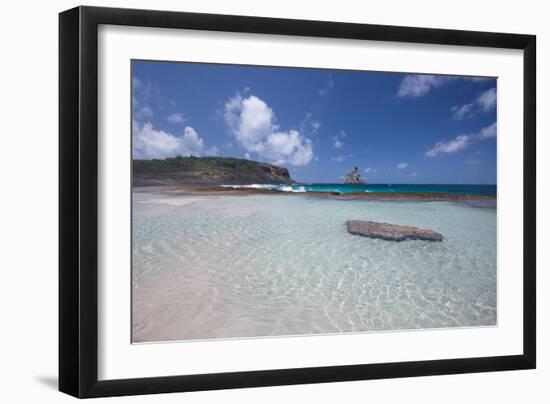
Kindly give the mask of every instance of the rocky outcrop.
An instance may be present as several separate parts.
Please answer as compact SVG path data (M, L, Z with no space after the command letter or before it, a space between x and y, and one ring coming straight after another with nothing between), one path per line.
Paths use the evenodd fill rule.
M290 184L294 182L291 178L286 168L249 160L224 157L194 157L179 157L163 159L143 160L133 160L133 186L193 185L250 184Z
M364 183L361 177L358 167L354 167L354 169L348 173L346 175L345 180L345 184L360 184Z
M416 240L439 241L443 241L443 237L441 234L434 231L410 226L405 226L369 221L350 220L346 222L347 231L351 234L367 237L395 241Z

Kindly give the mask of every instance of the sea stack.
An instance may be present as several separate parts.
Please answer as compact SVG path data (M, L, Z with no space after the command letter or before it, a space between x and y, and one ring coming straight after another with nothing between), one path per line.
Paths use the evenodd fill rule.
M354 169L348 173L346 175L345 182L343 183L348 184L363 184L364 182L361 178L361 176L358 167L354 167Z

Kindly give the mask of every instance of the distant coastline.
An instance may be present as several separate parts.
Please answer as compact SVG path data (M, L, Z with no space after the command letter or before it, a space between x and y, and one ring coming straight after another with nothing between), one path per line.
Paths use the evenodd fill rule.
M132 166L132 180L134 186L167 186L241 184L263 183L268 184L291 184L295 182L290 176L287 168L251 160L228 157L198 157L192 156L186 157L178 156L171 158L146 160L134 159Z
M347 181L343 183L298 183L291 178L286 168L251 160L223 157L189 157L177 157L160 160L133 160L133 187L135 192L154 192L196 196L207 195L304 195L342 200L388 200L443 201L489 201L496 204L496 185L459 184L383 184L351 183Z

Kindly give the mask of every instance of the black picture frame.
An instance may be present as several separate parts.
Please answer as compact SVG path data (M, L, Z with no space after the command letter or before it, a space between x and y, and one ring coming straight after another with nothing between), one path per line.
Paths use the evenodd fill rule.
M284 385L496 371L536 368L536 92L536 36L528 35L403 27L301 20L125 9L78 7L59 14L59 273L59 390L79 398ZM523 51L524 68L523 97L524 182L523 195L524 206L523 316L523 351L521 355L322 367L269 370L98 381L98 372L98 64L98 28L100 24L201 30L382 41L518 49Z

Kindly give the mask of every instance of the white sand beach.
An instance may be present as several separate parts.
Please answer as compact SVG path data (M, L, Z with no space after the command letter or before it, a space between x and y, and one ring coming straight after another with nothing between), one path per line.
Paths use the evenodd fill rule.
M151 199L140 201L138 202L141 204L166 205L169 206L184 206L199 202L204 199L182 198L175 198L171 199L165 198L167 199Z

